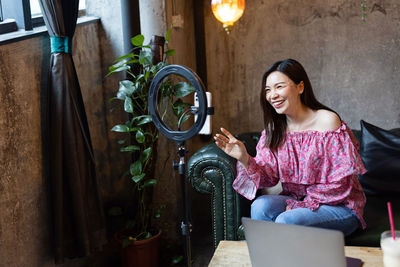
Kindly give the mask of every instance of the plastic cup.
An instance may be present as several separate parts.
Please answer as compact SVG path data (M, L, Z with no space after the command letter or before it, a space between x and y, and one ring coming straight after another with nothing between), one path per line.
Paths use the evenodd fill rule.
M383 259L384 267L399 267L400 265L400 231L395 231L395 234L396 240L393 239L393 236L391 231L386 231L381 234L381 239L380 241L381 247L383 254Z

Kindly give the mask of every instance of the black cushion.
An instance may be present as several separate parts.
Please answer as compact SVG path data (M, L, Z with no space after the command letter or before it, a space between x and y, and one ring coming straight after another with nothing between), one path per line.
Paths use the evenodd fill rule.
M361 120L361 131L360 154L367 170L365 174L359 176L359 180L364 189L366 195L394 195L400 193L400 129L385 130Z

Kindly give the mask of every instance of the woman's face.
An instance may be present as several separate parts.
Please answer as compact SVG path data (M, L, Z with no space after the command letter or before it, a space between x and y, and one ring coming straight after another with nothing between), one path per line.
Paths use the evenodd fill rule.
M273 71L267 78L265 87L266 99L272 106L278 114L284 114L289 115L297 111L297 108L301 108L301 103L300 96L304 89L304 85L302 81L297 85L286 75L278 71Z

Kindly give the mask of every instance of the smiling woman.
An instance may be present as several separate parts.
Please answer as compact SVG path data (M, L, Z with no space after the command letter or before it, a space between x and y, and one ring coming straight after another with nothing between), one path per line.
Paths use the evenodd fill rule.
M251 218L279 223L304 225L339 230L348 236L359 227L364 229L366 225L363 216L363 210L366 200L363 190L356 176L365 173L365 168L358 152L359 146L352 132L334 111L320 103L315 97L307 74L300 63L292 59L286 59L275 63L268 68L262 79L260 101L264 114L264 129L259 140L255 158L249 155L244 144L226 130L221 128L222 134L215 135L216 145L224 152L237 160L237 176L232 185L237 192L250 200L254 199L259 188L273 187L281 181L282 189L281 195L262 195L255 199L251 206Z
M296 104L301 103L300 96L304 90L304 85L303 81L296 85L288 76L281 72L275 71L270 74L267 79L266 84L265 91L266 99L275 109L277 113L281 114L291 112L286 109L284 111L283 108L287 108L291 107L292 111L296 111Z

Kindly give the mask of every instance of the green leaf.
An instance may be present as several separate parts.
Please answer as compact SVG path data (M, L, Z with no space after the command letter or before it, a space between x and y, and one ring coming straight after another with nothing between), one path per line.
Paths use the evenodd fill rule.
M117 143L121 145L125 143L127 141L125 140L118 140L118 142Z
M139 183L144 178L146 174L142 173L143 174L133 176L132 179L135 183Z
M129 131L130 132L135 132L139 130L141 130L141 128L137 127L132 127L134 128L130 128Z
M109 71L113 71L119 68L120 67L124 66L125 64L126 66L125 61L120 61L116 63L110 66L109 65L109 69L108 67Z
M182 122L182 124L190 118L190 115L185 115L183 118L181 124Z
M126 94L119 91L118 90L116 98L120 100L125 100L126 96Z
M123 71L128 70L130 70L130 66L126 65L127 66L123 66L110 71L109 72L106 76L107 77L114 73Z
M109 73L105 76L107 77L113 73L117 72L126 71L124 70L129 70L132 68L128 65L127 65L125 61L123 60L109 67Z
M182 101L182 99L178 99L173 103L172 108L173 112L175 116L179 118L184 111L185 109L185 107L190 107L191 105Z
M131 96L132 94L136 89L135 85L132 81L128 80L124 80L119 82L119 88L118 92L123 94L127 96Z
M145 80L147 81L150 75L150 71L146 71L145 74Z
M167 65L169 65L162 61L158 63L157 64L152 66L150 70L150 72L154 73L153 74L157 72L158 70Z
M128 64L138 63L140 61L137 59L133 59L128 61L125 63Z
M152 56L151 51L147 50L141 50L139 56L139 63L143 65L151 65L152 63Z
M111 131L120 132L129 132L129 127L125 125L118 125L114 126L111 130Z
M143 45L144 40L144 36L140 34L138 35L137 35L132 38L131 39L131 43L135 46L139 46L139 47Z
M142 125L152 122L152 119L150 115L144 115L140 117L144 117L137 123L138 127L140 125Z
M121 152L128 152L139 151L140 149L139 147L134 145L129 145L131 146L127 146L120 149Z
M185 82L180 82L174 86L174 96L180 98L190 94L191 93L195 91L193 87L187 83Z
M161 89L161 93L162 97L166 97L170 96L173 90L173 85L168 81L164 82L163 82L160 88Z
M174 265L178 264L183 260L183 256L181 255L177 256L175 256L172 261L173 266Z
M142 161L145 162L149 157L151 155L152 149L153 148L149 147L145 149L142 153Z
M143 80L145 76L142 74L141 74L137 76L136 79L138 81L142 80L142 78Z
M133 105L132 100L130 96L127 96L125 99L124 106L124 110L129 113L133 113Z
M148 179L150 180L146 180L143 186L143 188L151 186L155 186L153 185L157 184L157 180L155 179Z
M144 238L144 239L148 239L152 237L151 233L149 232L147 232Z
M135 55L131 53L126 55L125 55L117 58L114 62L115 62L125 59L130 58L134 58Z
M139 115L141 116L136 116L131 120L133 121L140 120L138 121L142 120L142 119L147 117L151 117L151 115Z
M133 176L142 175L142 163L139 159L138 161L136 161L130 165L130 174Z
M142 131L140 130L138 130L136 134L136 139L138 143L144 143L145 139L145 137Z
M170 35L172 30L172 24L171 26L167 32L165 38L167 43L168 42L169 42Z
M165 52L166 56L173 56L175 54L175 50L174 49L170 49L172 50L169 50Z

